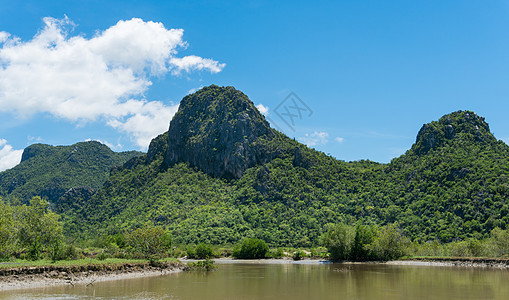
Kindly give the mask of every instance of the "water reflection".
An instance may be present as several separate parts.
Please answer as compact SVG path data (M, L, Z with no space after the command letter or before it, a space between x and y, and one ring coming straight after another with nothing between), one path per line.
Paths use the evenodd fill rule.
M218 266L217 271L207 273L201 272L181 273L164 276L96 283L92 286L66 286L0 293L0 299L298 299L467 299L509 299L509 271L475 268L429 267L425 266L395 266L379 264L331 264L325 265L285 264L281 265L269 264L225 264Z

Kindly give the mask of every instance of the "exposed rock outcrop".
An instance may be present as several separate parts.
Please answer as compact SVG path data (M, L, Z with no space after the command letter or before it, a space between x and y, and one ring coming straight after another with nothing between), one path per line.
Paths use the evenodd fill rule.
M416 153L420 155L424 154L449 140L456 139L460 139L483 143L496 142L496 138L491 134L488 123L486 123L484 117L479 116L473 112L469 111L457 111L442 117L438 121L434 121L423 125L417 136L416 142L413 147Z
M266 143L275 137L275 133L263 116L256 108L251 100L243 93L232 87L221 87L212 85L185 97L181 102L178 111L172 119L168 133L168 141L164 165L169 166L179 162L186 162L213 176L229 178L240 178L246 169L255 165L265 163L277 155L267 147Z

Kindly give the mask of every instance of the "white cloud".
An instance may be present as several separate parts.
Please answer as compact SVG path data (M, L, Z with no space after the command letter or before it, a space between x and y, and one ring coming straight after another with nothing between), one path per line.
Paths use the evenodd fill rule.
M265 116L267 116L269 111L269 107L262 105L264 104L259 104L257 105L256 106L256 107L260 112L262 114Z
M0 31L0 43L2 43L6 41L10 35L10 34L6 32Z
M104 140L94 139L89 138L84 141L88 142L91 141L95 141L105 145L109 147L110 149L115 151L118 150L122 149L122 145L119 143L116 145L114 145L114 144Z
M201 87L195 88L190 89L187 93L189 96L189 94L193 94L194 93L202 88L203 88L203 86L199 86Z
M48 113L57 117L80 123L99 120L130 135L141 148L146 148L153 137L166 130L175 108L156 101L145 101L144 94L152 83L150 77L163 75L167 73L178 74L195 70L204 70L214 73L220 72L225 65L211 59L194 56L176 57L179 48L184 48L188 45L183 39L183 29L166 29L162 23L148 22L135 18L126 21L122 21L88 39L81 35L69 36L69 28L75 25L67 18L60 20L47 17L43 19L45 27L29 41L23 41L4 32L0 32L0 111L13 112L19 116L28 117L36 113Z
M13 146L8 145L6 140L4 139L0 139L0 172L11 168L15 166L20 163L22 154L23 154L23 150L16 150L11 147Z
M335 140L336 142L340 143L344 142L344 138L342 137L336 137Z
M171 58L170 63L173 67L172 74L175 75L179 75L183 71L189 72L195 70L208 70L212 73L217 73L221 71L225 66L224 62L221 64L211 59L203 58L196 56L193 55L180 58Z
M310 147L313 147L319 145L323 145L327 143L328 141L328 136L329 136L327 132L318 132L316 131L310 134L305 134L304 138L303 136L298 139L305 144Z
M116 120L111 120L107 124L119 130L130 134L138 145L149 145L150 141L156 136L168 130L170 121L173 116L178 110L178 105L168 106L163 105L161 102L151 101L153 102L147 102L141 105L137 114L129 117L122 121Z
M31 136L27 136L27 139L30 144L39 143L43 142L45 140L42 137L38 136L37 137Z

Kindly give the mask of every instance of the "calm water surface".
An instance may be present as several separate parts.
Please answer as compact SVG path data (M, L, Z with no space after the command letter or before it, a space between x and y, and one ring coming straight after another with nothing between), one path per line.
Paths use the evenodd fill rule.
M6 292L0 293L0 299L297 299L409 299L509 299L509 271L477 268L432 267L426 266L395 266L379 264L363 265L324 264L320 265L298 264L219 264L215 272L184 272L163 276L95 283L94 286L66 286Z

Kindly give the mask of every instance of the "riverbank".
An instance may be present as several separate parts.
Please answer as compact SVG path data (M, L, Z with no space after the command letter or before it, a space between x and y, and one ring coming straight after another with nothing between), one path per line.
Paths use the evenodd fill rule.
M59 265L8 267L3 266L0 270L0 291L53 286L61 285L82 286L91 286L97 282L153 276L159 276L179 272L185 269L185 265L178 262L161 262L151 263L147 262L125 263L111 263L105 262L102 264L78 265Z
M453 257L415 257L413 258L403 259L395 261L390 261L386 264L397 265L427 266L439 266L462 267L486 268L509 269L509 259L501 258L475 258Z
M509 259L499 258L469 258L447 257L414 257L405 259L383 262L378 261L368 262L351 262L347 261L339 263L346 264L380 264L397 265L420 266L431 266L454 267L465 267L486 268L509 269ZM214 259L215 263L220 264L317 264L315 265L332 263L331 261L320 259L305 259L297 261L290 259L264 259L248 260L225 258L221 258L219 259ZM195 260L182 260L182 262L191 262Z

